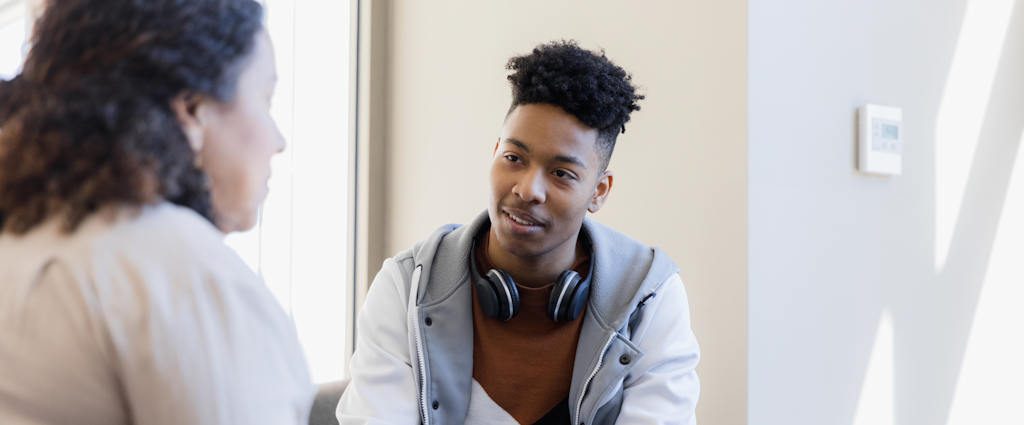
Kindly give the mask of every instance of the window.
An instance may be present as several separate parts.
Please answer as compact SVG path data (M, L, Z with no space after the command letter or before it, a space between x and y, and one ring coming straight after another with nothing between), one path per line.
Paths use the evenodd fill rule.
M285 151L274 159L269 193L256 228L249 232L228 236L227 241L261 276L295 322L315 382L322 382L339 379L346 373L347 339L351 335L353 294L348 282L349 272L349 184L350 46L350 2L322 2L283 0L266 0L268 31L274 45L279 79L271 111L288 143Z
M22 63L26 52L29 27L29 19L28 6L24 0L0 0L0 78L10 79L19 72Z

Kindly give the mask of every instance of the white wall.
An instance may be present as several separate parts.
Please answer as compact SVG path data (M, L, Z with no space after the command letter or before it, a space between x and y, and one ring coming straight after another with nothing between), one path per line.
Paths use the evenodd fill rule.
M1020 327L1024 320L1024 270L1019 263L1024 246L1024 163L1021 158L1024 100L1024 6L1019 0L789 0L750 3L749 14L749 424L1024 424L1019 406L1024 369ZM855 174L855 108L866 102L901 106L904 114L904 175L892 179Z
M528 52L536 43L572 37L588 48L604 47L611 58L630 71L648 96L620 139L610 167L616 171L615 187L607 205L595 218L647 242L663 247L680 265L689 291L695 329L705 357L699 369L704 387L698 413L702 424L740 424L746 421L746 3L741 1L705 2L539 1L410 1L390 2L387 107L386 250L390 254L409 246L443 223L467 221L486 208L488 168L492 149L510 100L504 65L510 56Z

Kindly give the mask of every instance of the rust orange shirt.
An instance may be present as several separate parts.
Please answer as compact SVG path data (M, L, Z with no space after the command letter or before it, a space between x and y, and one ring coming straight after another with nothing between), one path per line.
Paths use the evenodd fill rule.
M520 297L519 313L507 322L490 318L482 310L473 287L473 314L474 328L473 377L493 400L520 423L531 424L542 418L557 405L568 397L577 345L581 330L583 314L572 322L555 322L548 317L547 307L553 283L540 288L529 288L517 285ZM492 268L484 253L487 235L484 231L476 250L477 272L484 274ZM579 259L573 269L583 275L588 271L589 258Z

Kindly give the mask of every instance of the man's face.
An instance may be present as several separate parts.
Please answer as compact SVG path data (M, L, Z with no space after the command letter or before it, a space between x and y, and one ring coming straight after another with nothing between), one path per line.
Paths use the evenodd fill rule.
M598 131L585 125L559 107L545 104L528 104L519 106L510 113L504 124L501 136L495 148L491 172L491 200L488 211L492 226L492 234L503 251L524 259L536 258L557 251L574 250L578 234L587 211L596 212L601 206L610 190L612 179L611 173L602 169L602 161L597 149Z

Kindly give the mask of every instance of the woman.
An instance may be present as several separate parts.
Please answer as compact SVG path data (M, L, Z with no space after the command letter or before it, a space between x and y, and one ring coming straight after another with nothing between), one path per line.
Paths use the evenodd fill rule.
M272 48L262 26L262 8L253 0L61 0L48 7L35 26L32 47L19 77L0 83L0 345L0 424L298 424L306 421L314 390L291 322L261 282L223 242L223 233L251 229L266 193L271 157L285 147L268 108L275 81Z

